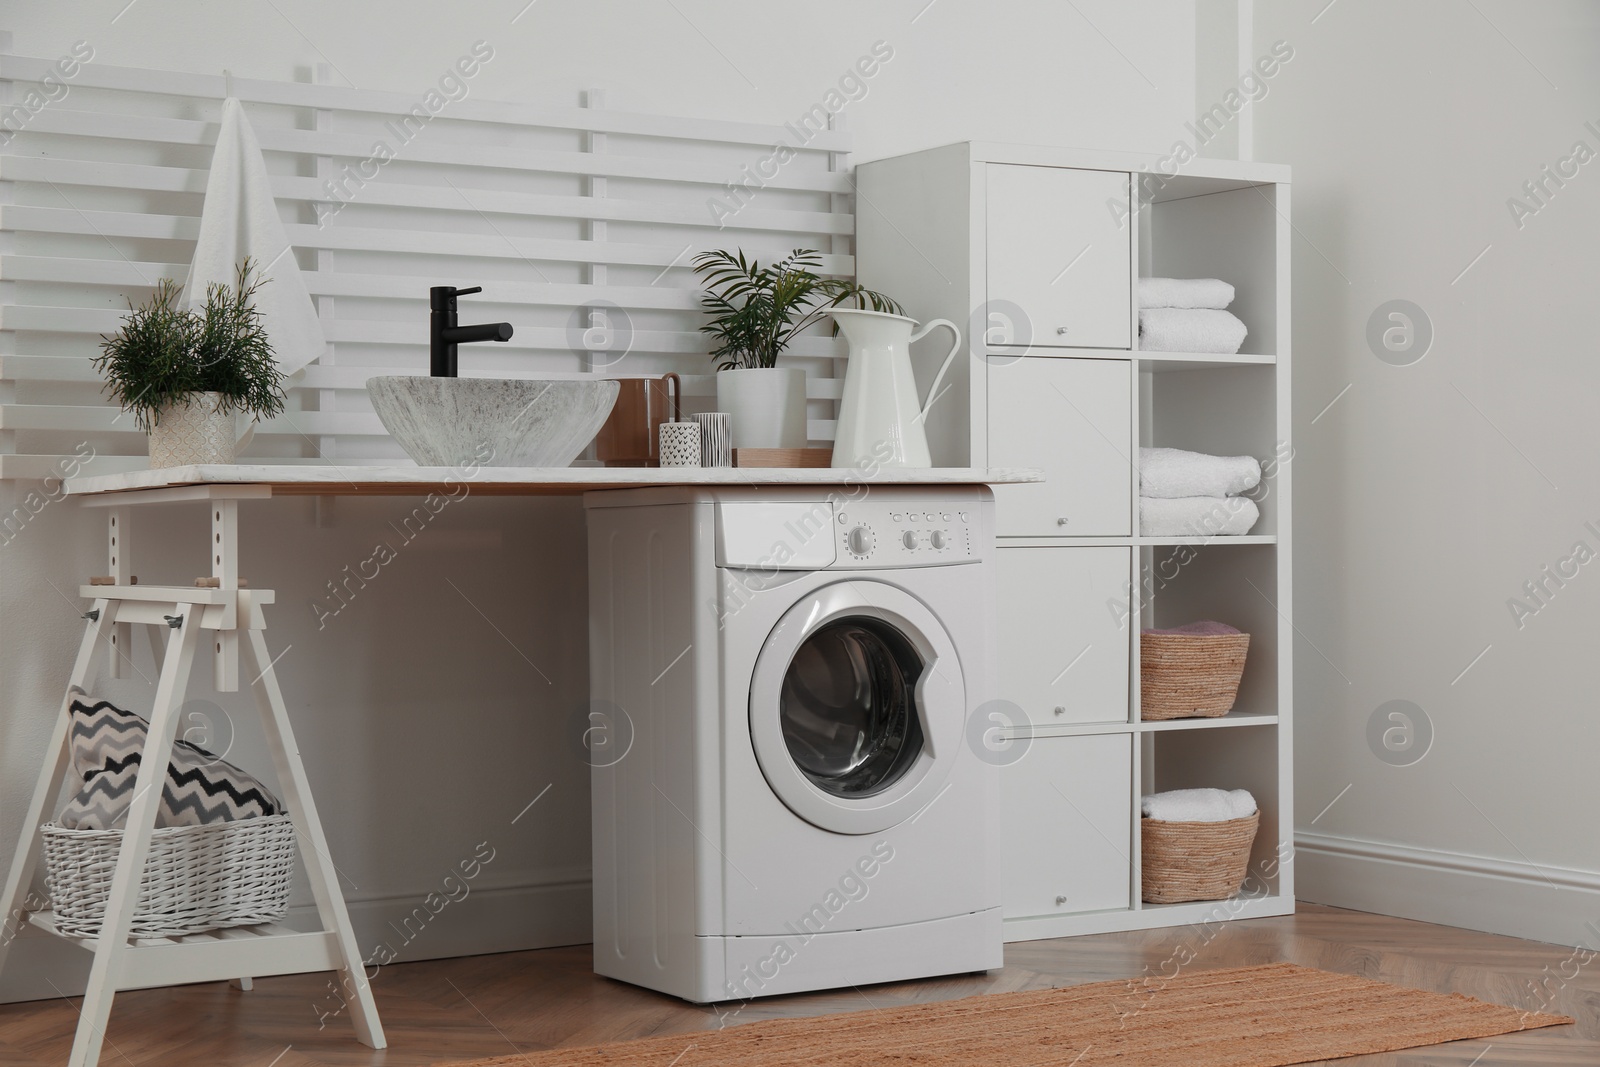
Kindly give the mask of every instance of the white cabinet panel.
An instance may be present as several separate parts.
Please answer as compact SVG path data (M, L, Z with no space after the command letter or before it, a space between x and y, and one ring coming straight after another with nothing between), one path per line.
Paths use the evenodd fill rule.
M1132 364L1121 359L1062 359L993 357L988 364L988 466L1041 467L1045 472L1045 482L995 487L998 536L1131 536L1132 446L1131 412Z
M1009 919L1131 907L1132 735L1115 735L1035 738L1020 760L1001 769L1003 894L1003 915Z
M987 165L987 299L992 308L1002 301L1018 305L1028 318L1034 345L1129 349L1131 310L1131 227L1121 224L1107 203L1126 205L1130 181L1128 173L1000 164Z
M998 664L997 692L1001 698L1017 704L1033 725L1128 721L1130 634L1107 604L1125 598L1125 584L1129 581L1132 549L1117 547L1047 547L1043 548L1004 548L997 552Z

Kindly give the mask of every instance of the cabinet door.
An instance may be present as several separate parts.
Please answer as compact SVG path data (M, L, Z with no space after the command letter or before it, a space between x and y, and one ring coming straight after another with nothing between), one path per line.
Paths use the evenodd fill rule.
M1028 318L1033 345L1129 349L1131 314L1131 229L1107 204L1127 205L1131 181L1128 173L1000 164L987 165L987 297L991 307L1002 301L1018 305Z
M1107 604L1125 599L1125 585L1130 579L1131 549L1116 547L1047 547L1043 548L1004 548L997 552L998 677L996 691L1000 698L1016 703L1033 725L1128 721L1130 633Z
M1035 738L1020 760L1001 769L1003 912L1006 919L1131 908L1132 770L1132 735L1131 734Z
M988 362L988 466L1043 467L1045 482L995 486L997 535L1002 536L1131 536L1132 448L1131 412L1132 374L1130 362L1118 359L991 358Z

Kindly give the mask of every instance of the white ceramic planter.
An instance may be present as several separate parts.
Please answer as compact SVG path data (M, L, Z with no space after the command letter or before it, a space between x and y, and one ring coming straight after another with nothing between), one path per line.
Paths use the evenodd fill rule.
M787 368L745 368L719 371L717 375L717 408L730 414L732 447L737 448L804 448L807 443L805 374L803 370Z
M220 393L208 392L191 396L186 402L169 404L161 409L149 435L150 465L152 469L200 464L230 464L235 462L238 428L234 413L221 411L223 397Z

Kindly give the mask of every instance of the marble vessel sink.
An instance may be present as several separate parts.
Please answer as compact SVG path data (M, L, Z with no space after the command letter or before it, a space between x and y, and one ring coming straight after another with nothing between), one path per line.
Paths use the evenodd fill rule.
M368 379L367 389L378 417L407 454L421 466L567 467L598 433L614 406L620 383L601 379L491 379L412 376L381 376Z

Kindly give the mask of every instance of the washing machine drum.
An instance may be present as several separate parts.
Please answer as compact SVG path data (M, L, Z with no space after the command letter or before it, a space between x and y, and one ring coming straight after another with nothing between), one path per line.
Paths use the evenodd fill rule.
M922 603L901 589L880 582L854 581L823 587L791 607L774 629L757 660L751 689L750 720L752 743L768 784L791 811L817 826L840 833L874 833L912 817L939 796L958 753L965 711L965 688L953 645L943 626Z

